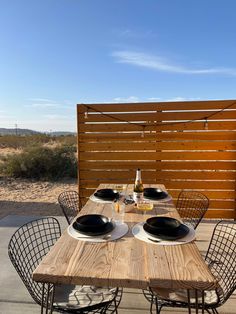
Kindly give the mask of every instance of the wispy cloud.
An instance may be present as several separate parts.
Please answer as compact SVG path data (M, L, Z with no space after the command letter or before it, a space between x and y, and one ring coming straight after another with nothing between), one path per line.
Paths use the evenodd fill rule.
M191 98L176 96L178 97L175 97L167 99L162 100L162 101L167 102L175 102L190 101L196 101L201 99L199 98Z
M61 106L61 104L51 103L33 103L29 105L27 105L27 107L38 108L49 108L53 107L53 108Z
M149 68L155 70L165 72L175 73L182 74L197 74L195 75L204 74L216 74L236 76L236 69L232 68L217 67L196 69L192 68L189 68L185 66L172 64L171 62L161 57L138 52L130 51L116 51L112 53L112 55L118 63L125 63L141 67Z
M162 99L158 97L150 97L146 99L148 100L146 101L154 102L159 101Z
M55 101L50 99L44 98L29 98L29 101L36 102L53 102Z
M28 104L26 105L25 106L25 107L38 108L46 108L50 109L51 108L70 109L75 109L76 105L76 101L72 102L74 101L67 99L56 100L44 98L30 98L28 99L27 100Z
M40 108L44 109L57 108L67 107L69 105L64 101L60 102L60 103L56 101L51 99L41 98L31 98L27 100L30 102L30 103L24 106L26 107L31 108Z
M112 102L121 103L125 102L130 103L135 103L141 101L140 98L139 98L135 96L131 96L127 97L117 97L112 100Z
M174 102L191 101L195 101L200 100L200 98L196 98L184 97L178 96L170 98L151 97L145 98L141 98L137 96L129 96L127 97L116 97L111 100L107 101L104 101L104 103L128 103L147 102Z

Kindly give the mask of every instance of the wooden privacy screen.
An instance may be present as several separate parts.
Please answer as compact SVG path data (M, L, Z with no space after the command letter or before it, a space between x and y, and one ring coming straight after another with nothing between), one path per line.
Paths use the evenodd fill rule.
M136 168L142 168L142 178L144 183L160 183L165 185L175 200L181 189L192 189L201 191L210 198L210 209L206 216L212 218L236 218L235 212L236 146L236 100L226 100L224 101L178 102L117 104L104 104L78 105L78 158L79 192L83 203L100 183L134 183Z

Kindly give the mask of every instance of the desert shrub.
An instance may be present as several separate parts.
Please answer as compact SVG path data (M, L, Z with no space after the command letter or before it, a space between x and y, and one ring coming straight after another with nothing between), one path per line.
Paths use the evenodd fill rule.
M77 137L74 135L60 135L62 136L57 136L55 139L56 142L61 144L64 145L70 146L71 145L76 145L77 141Z
M70 177L75 178L77 175L77 160L75 156L75 152L76 148L73 146L60 146L55 148L51 148L40 146L37 147L27 148L23 150L23 152L18 154L10 155L5 156L0 169L1 173L8 176L15 177L27 178L40 179L55 180L66 177Z
M43 145L47 145L49 146L53 144L55 147L55 143L57 145L62 145L69 146L76 145L77 137L73 135L63 135L55 136L48 134L37 134L21 135L17 135L14 134L10 135L0 135L0 148L11 148L20 149L34 146Z
M23 148L34 145L44 144L48 143L54 139L50 136L45 134L31 134L29 135L1 135L0 138L0 147L4 148L8 147L9 148Z

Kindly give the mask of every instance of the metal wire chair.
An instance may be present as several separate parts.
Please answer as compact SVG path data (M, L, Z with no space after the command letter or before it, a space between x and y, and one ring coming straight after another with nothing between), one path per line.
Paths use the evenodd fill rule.
M205 260L215 278L217 278L219 285L215 290L205 291L205 298L204 309L209 313L218 313L217 308L226 302L236 288L236 221L220 221L215 227L212 236L205 258ZM187 294L182 290L175 291L167 289L158 289L150 288L147 290L143 290L144 295L151 304L150 311L152 314L152 308L155 304L157 314L161 312L162 307L173 307L186 308L188 307L187 298ZM195 307L194 301L196 300L190 297L191 307ZM201 298L200 298L199 308L203 307Z
M54 217L47 217L32 221L23 225L14 233L10 240L8 247L8 254L12 263L30 294L36 303L40 305L43 303L44 307L47 307L47 300L49 294L50 296L49 300L54 292L54 285L50 283L49 287L38 282L33 281L32 277L32 273L38 265L42 259L49 251L61 235L61 231L59 223ZM53 310L66 313L112 313L116 312L122 297L122 288L113 288L112 300L90 305L81 309L71 307L71 304L61 305L57 303L53 303ZM68 285L58 287L63 293ZM87 286L70 286L73 287L89 287ZM77 299L79 299L78 293L75 293ZM97 287L91 287L92 289Z
M37 282L33 281L31 277L34 270L42 259L48 252L53 245L59 238L61 235L61 231L60 226L58 222L55 218L49 217L30 222L25 224L18 229L13 235L10 240L8 247L8 254L12 263L22 280L30 294L37 304L41 304L42 296L42 284ZM47 292L46 289L43 298L45 300Z
M66 192L62 192L58 197L58 202L69 225L72 221L75 218L79 211L79 194L75 191L64 191Z
M199 192L193 191L188 191L185 190L181 191L178 197L176 207L178 212L185 223L189 224L195 229L196 229L206 212L209 206L209 199L203 194Z

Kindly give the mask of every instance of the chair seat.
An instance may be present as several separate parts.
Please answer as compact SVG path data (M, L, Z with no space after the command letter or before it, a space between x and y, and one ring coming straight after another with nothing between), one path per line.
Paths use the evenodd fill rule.
M152 288L152 292L161 298L167 301L172 301L177 302L188 303L188 299L187 292L186 290L176 290L157 288ZM204 300L205 304L211 305L217 303L218 299L218 297L215 290L211 290L209 291L204 291ZM194 291L190 291L190 301L191 303L195 303L195 293ZM198 302L202 304L202 296L200 292L198 295Z
M91 286L67 285L56 286L55 292L54 305L53 303L54 308L69 309L76 310L88 308L93 307L99 306L98 307L104 306L104 303L111 302L117 294L117 288L108 288Z

